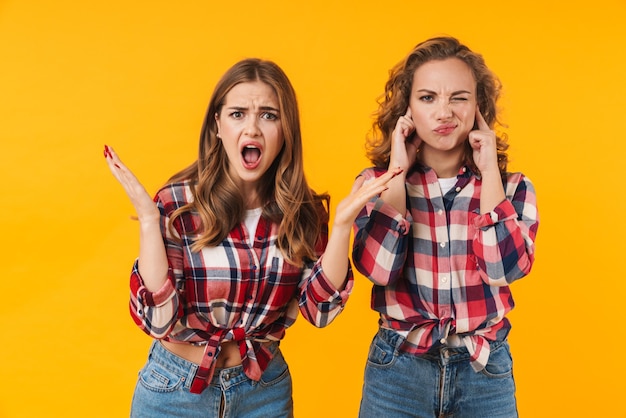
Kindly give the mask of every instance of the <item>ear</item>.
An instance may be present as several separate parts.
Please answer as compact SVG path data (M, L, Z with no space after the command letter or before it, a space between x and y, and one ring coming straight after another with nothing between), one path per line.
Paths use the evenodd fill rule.
M217 133L216 135L219 139L220 137L220 133L219 135L220 129L219 113L218 115L217 111L214 116L216 122L217 128Z

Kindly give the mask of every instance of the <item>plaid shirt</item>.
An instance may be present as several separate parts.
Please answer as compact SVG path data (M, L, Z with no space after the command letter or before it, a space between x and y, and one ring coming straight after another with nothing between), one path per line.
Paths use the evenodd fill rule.
M398 331L406 337L401 350L418 355L453 341L468 348L473 368L479 372L487 363L490 350L489 341L505 340L511 325L505 316L515 305L508 285L529 273L534 259L534 244L538 223L535 192L531 182L520 173L508 174L504 185L506 197L491 213L479 214L481 179L464 166L459 172L455 186L443 197L436 174L432 169L415 166L406 178L407 214L401 214L377 197L367 204L355 221L355 239L353 247L353 261L356 268L373 282L372 308L380 313L380 326ZM386 171L370 168L361 172L366 181L382 174Z
M315 326L322 327L330 323L342 310L353 285L352 270L348 271L346 288L338 292L324 275L319 258L316 262L309 262L302 268L289 264L284 258L276 244L279 225L261 217L254 235L253 246L249 245L248 232L243 223L235 227L221 244L215 247L205 247L199 252L192 251L191 246L198 235L191 233L200 223L199 215L186 213L174 222L175 237L166 225L172 212L186 204L193 198L189 184L185 182L167 185L157 193L155 200L161 213L161 223L169 264L169 277L163 287L155 292L149 292L145 287L135 262L131 277L130 312L136 324L153 338L176 342L206 345L204 356L191 388L191 392L200 393L211 379L222 341L238 341L246 375L257 382L272 357L270 350L262 342L282 340L286 329L294 323L299 311ZM322 253L328 239L328 224L321 230L318 256Z

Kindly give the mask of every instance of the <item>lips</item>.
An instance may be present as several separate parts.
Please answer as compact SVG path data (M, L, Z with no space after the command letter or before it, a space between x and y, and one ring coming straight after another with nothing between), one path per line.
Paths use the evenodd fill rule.
M436 133L440 135L447 135L451 133L455 130L456 126L455 124L445 124L439 126L433 130Z
M260 164L262 151L260 145L255 143L248 143L243 145L241 151L242 159L242 163L244 167L248 169L252 169L256 168Z

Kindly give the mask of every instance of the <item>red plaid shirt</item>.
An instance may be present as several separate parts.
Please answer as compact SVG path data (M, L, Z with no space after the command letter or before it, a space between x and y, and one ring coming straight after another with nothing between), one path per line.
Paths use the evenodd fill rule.
M447 342L450 335L456 335L469 351L473 368L480 371L487 363L490 350L489 341L505 340L511 325L505 316L515 305L508 285L529 273L534 259L534 244L538 223L535 192L531 182L520 173L508 174L505 185L506 198L490 213L479 215L481 179L465 167L460 170L455 186L444 197L434 170L417 166L408 173L406 181L407 213L402 215L381 199L376 198L369 202L356 219L353 261L356 268L373 282L372 308L380 313L380 326L398 331L407 337L402 346L403 351L418 355ZM370 168L361 173L367 180L381 175L386 171Z
M186 204L193 198L189 184L185 182L166 186L157 193L155 200L161 213L161 224L169 262L169 278L160 290L151 293L146 289L135 262L130 283L131 292L130 309L133 319L140 328L154 338L170 341L206 345L204 356L191 389L195 393L200 393L211 379L222 341L238 341L246 375L254 380L259 380L272 355L262 342L282 340L286 329L294 323L299 311L315 326L322 327L330 323L342 310L353 285L352 270L348 271L346 288L338 292L323 274L320 261L307 263L304 268L294 266L285 261L276 244L278 225L261 217L251 246L248 239L248 232L243 223L234 228L223 242L215 247L205 247L199 253L191 250L196 235L191 232L198 226L200 219L196 214L186 213L174 222L175 237L166 226L172 212ZM324 250L328 238L328 225L323 226L318 254Z

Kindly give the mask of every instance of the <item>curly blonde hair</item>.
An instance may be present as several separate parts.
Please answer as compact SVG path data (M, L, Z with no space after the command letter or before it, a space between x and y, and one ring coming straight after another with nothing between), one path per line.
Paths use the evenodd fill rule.
M205 246L216 246L226 238L231 230L243 219L245 209L244 198L228 170L228 159L221 140L217 138L217 125L215 115L219 115L230 90L239 83L260 81L270 86L278 97L284 144L274 162L262 177L259 194L263 202L263 216L279 224L277 244L284 256L290 263L300 266L307 260L316 260L316 247L319 243L320 234L328 221L329 196L325 194L318 195L308 186L303 169L303 151L298 106L294 89L286 75L279 66L270 61L252 58L237 62L225 73L217 84L210 100L201 131L198 160L170 178L169 182L191 180L194 200L175 211L169 222L170 229L177 217L187 212L199 213L202 223L201 237L194 244L193 250L199 250Z
M479 108L487 123L492 129L496 123L503 126L497 118L497 109L496 105L501 91L501 84L499 80L486 65L482 56L472 51L453 37L435 37L420 43L401 61L390 70L389 78L385 86L385 92L378 99L379 108L374 114L374 120L371 133L368 137L366 143L367 156L375 166L386 169L389 163L391 148L391 136L399 117L405 114L409 104L414 73L421 65L433 60L442 60L450 58L458 58L467 64L471 70L476 81L477 100ZM496 136L499 169L502 175L506 173L508 161L507 151L508 147L506 134L499 132ZM475 172L479 172L473 160L473 154L470 145L466 142L463 162Z

